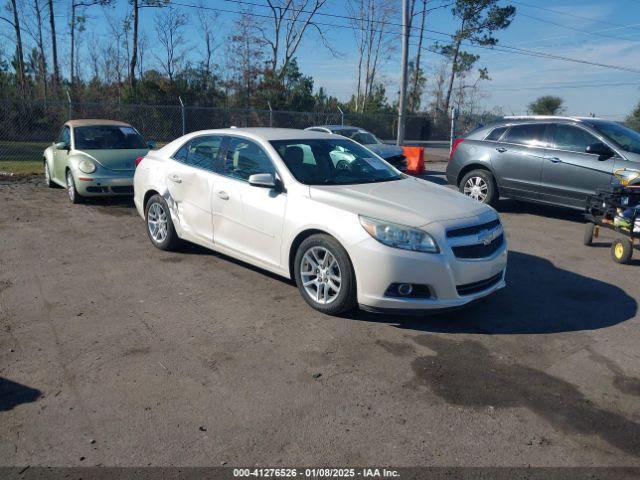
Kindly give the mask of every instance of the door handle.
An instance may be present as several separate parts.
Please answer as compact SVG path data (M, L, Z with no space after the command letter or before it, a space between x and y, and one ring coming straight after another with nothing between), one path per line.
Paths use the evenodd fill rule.
M169 174L168 177L169 180L176 183L182 183L182 180L178 175L174 174Z
M507 148L503 147L500 147L496 148L497 151L501 153L503 153L507 151Z
M223 200L227 200L229 199L229 195L225 192L224 191L220 191L216 193L217 197Z
M549 157L549 160L553 163L562 163L562 160L558 157Z

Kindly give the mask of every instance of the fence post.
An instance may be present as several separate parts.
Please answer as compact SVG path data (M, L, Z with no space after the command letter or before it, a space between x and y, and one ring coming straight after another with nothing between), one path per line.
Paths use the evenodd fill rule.
M273 127L273 111L271 106L270 101L268 101L269 115L269 127Z
M68 102L68 120L71 120L72 118L72 103L69 91L70 90L66 89L66 93Z
M455 138L456 132L457 110L454 106L451 111L451 120L450 141L450 152L451 152Z
M182 135L186 135L186 111L185 106L180 96L178 98L181 106L182 124Z
M340 107L338 105L337 108L339 110L341 117L341 125L344 125L344 113Z

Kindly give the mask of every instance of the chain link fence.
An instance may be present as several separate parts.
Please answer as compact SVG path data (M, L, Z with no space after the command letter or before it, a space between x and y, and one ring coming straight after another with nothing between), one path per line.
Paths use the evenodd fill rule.
M304 128L315 125L343 124L357 126L370 131L383 140L393 140L396 135L398 118L396 114L352 114L339 111L321 112L306 112L263 110L251 108L220 108L181 106L116 104L112 103L84 103L28 101L15 102L0 102L0 161L14 161L41 160L44 149L56 139L62 126L67 119L95 118L119 120L133 125L147 139L163 144L189 132L207 129L233 127L261 127ZM408 115L406 123L406 139L408 143L434 141L449 142L451 131L451 118L436 118L426 115ZM460 117L461 127L455 129L455 135L460 135L484 119L478 118Z

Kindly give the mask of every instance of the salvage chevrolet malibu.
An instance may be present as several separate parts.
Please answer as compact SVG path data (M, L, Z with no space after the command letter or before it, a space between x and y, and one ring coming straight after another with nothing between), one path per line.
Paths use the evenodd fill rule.
M506 242L499 217L493 209L452 190L401 173L371 151L349 139L325 133L289 129L235 128L190 133L145 156L138 166L134 178L134 200L153 246L165 250L174 249L182 239L220 252L295 281L306 303L325 314L338 314L357 307L375 311L412 312L457 307L486 296L503 287L507 255Z

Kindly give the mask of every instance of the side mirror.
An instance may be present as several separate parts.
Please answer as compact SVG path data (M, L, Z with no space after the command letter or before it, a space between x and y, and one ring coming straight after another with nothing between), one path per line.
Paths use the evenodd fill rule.
M607 159L613 156L614 152L607 146L604 143L598 142L587 146L586 153L597 155L603 159Z
M58 142L54 144L54 145L57 150L69 150L69 146L67 142Z
M152 140L151 140L147 142L147 145L149 149L155 149L157 146L157 142Z
M276 187L276 183L274 175L267 173L260 174L254 174L250 176L248 180L250 185L256 187L267 188L271 189Z

